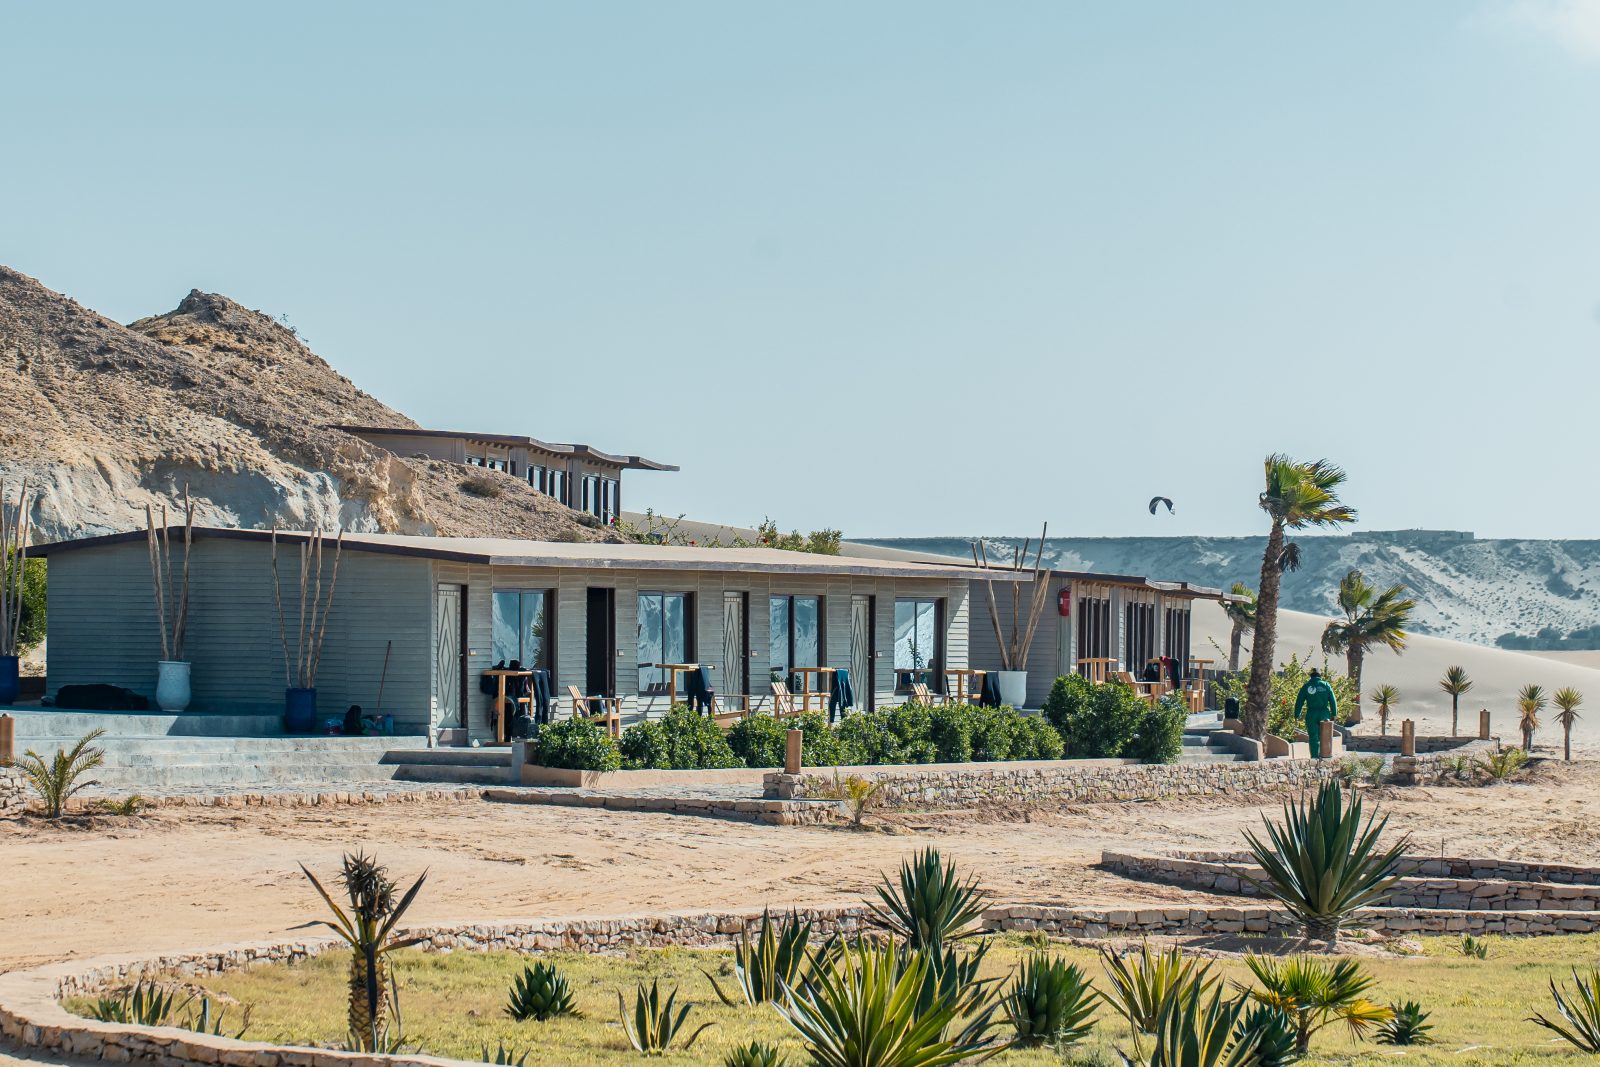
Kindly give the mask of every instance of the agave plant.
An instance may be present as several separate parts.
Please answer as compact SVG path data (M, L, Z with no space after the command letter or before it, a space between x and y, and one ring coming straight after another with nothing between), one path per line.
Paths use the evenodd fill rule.
M1460 939L1459 948L1464 957L1481 960L1489 957L1489 944L1487 939L1473 936L1475 935L1467 934Z
M1380 1045L1403 1046L1429 1044L1433 1041L1430 1032L1433 1026L1428 1021L1430 1013L1425 1011L1415 1001L1407 1001L1389 1006L1391 1018L1378 1026L1375 1038Z
M1351 959L1332 960L1304 955L1278 959L1250 954L1245 961L1261 988L1244 990L1257 1001L1286 1013L1294 1023L1296 1052L1304 1056L1315 1033L1331 1023L1344 1022L1356 1039L1363 1036L1372 1026L1387 1022L1392 1014L1391 1009L1373 1003L1365 995L1374 984L1374 979L1361 971L1359 963Z
M242 1021L237 1029L229 1030L226 1020L227 1014L226 1008L213 1015L211 1002L208 997L201 996L199 1008L182 1022L183 1028L202 1034L242 1039L249 1028L251 1012L247 1006L244 1011Z
M775 1047L757 1041L753 1041L746 1045L737 1046L724 1057L723 1063L724 1067L785 1067L787 1060Z
M1258 1067L1258 1051L1264 1032L1242 1024L1247 998L1226 999L1219 987L1208 992L1197 983L1177 990L1165 1000L1156 1018L1151 1048L1147 1056L1137 1045L1133 1056L1123 1055L1124 1062L1130 1067Z
M531 1020L544 1021L560 1016L581 1017L581 1013L576 1009L572 990L569 982L554 965L540 960L527 968L513 981L505 1013L519 1022Z
M1065 1045L1081 1040L1093 1030L1093 1017L1099 996L1079 966L1068 964L1060 958L1038 953L1024 960L1010 989L1003 999L1003 1007L1016 1033L1016 1044L1026 1046L1046 1044Z
M1388 819L1375 816L1362 823L1363 803L1353 792L1347 805L1339 783L1328 780L1311 796L1284 804L1284 822L1278 826L1264 819L1267 835L1266 844L1247 829L1244 837L1265 878L1244 875L1256 888L1288 909L1303 925L1307 937L1333 943L1356 910L1385 900L1401 875L1400 862L1410 838L1406 835L1385 850L1379 844Z
M514 1050L508 1049L502 1041L497 1043L496 1049L491 1051L486 1044L482 1044L481 1061L486 1064L491 1064L497 1067L526 1067L529 1051L524 1051L519 1054Z
M419 892L427 876L425 871L397 902L394 881L377 861L360 852L343 856L340 880L348 899L348 911L340 905L302 863L302 871L334 914L334 921L320 921L350 945L352 952L348 984L348 1046L352 1051L373 1052L398 1048L401 1043L397 994L387 958L397 950L421 942L421 938L393 938L394 929ZM390 1032L389 1015L395 1016L395 1032Z
M1572 974L1575 990L1569 993L1552 979L1549 988L1561 1020L1553 1020L1540 1013L1535 1013L1529 1020L1555 1033L1581 1051L1591 1054L1600 1054L1600 968L1591 967L1586 978L1582 977L1574 967Z
M798 982L805 962L813 923L801 921L794 911L780 924L773 921L770 913L764 910L759 934L753 946L746 932L742 933L739 944L734 948L734 972L743 1000L734 1000L724 993L713 976L705 972L720 1000L728 1006L754 1005L777 1001L783 988Z
M922 951L903 952L892 937L877 943L859 941L841 945L825 967L799 989L787 989L777 1010L806 1043L814 1067L938 1067L992 1054L999 1049L987 1040L985 1028L961 1024L987 996L969 984L963 989L929 980L930 956ZM930 1001L924 998L929 989L935 991Z
M90 1017L100 1021L151 1026L164 1026L169 1024L175 1015L187 1005L188 999L180 1001L176 993L151 982L140 980L133 986L112 995L99 997L89 1009Z
M92 780L83 780L85 775L104 764L105 752L92 744L105 734L105 729L95 729L82 737L69 749L56 751L48 762L30 748L16 764L38 797L48 819L59 819L63 814L68 800L81 791L100 783Z
M1474 765L1477 770L1481 771L1494 781L1503 781L1515 778L1528 761L1528 753L1521 749L1509 748L1493 752L1475 761Z
M1296 1030L1294 1020L1284 1011L1270 1005L1257 1003L1242 1015L1235 1031L1235 1041L1252 1040L1255 1053L1250 1067L1285 1067L1299 1058L1296 1049Z
M1129 1023L1136 1055L1143 1055L1142 1035L1154 1034L1163 1008L1170 999L1195 987L1205 990L1219 985L1219 980L1210 976L1210 962L1196 957L1187 959L1177 947L1155 953L1147 940L1136 955L1122 956L1105 947L1100 951L1111 989L1100 996Z
M641 981L637 987L631 1021L622 993L618 991L619 1014L622 1027L631 1045L636 1051L649 1055L663 1055L683 1030L685 1021L693 1005L685 1004L680 1010L676 1005L676 988L663 999L658 980L652 980L648 990ZM681 1046L684 1051L691 1048L699 1036L715 1023L705 1023L693 1032Z
M901 864L898 887L888 879L877 890L881 902L870 905L874 920L912 949L941 953L947 944L974 936L979 932L973 926L989 904L989 897L973 878L962 882L953 863L945 863L936 849L929 848Z

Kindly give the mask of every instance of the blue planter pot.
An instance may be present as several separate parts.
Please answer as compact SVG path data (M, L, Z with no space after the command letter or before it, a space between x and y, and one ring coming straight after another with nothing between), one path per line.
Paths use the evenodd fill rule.
M287 733L310 733L315 729L317 721L317 690L313 688L287 688L285 692L285 707L284 726Z
M0 656L0 705L9 705L16 701L20 692L19 658L15 656Z

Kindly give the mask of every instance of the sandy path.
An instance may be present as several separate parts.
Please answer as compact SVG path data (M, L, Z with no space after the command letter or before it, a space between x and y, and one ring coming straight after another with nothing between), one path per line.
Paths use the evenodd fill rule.
M94 828L5 824L0 831L0 968L112 952L158 952L281 936L319 910L296 864L331 873L342 850L358 846L373 850L401 877L429 868L429 883L412 914L417 922L482 921L526 917L859 901L902 855L931 842L976 872L1000 901L1093 905L1196 898L1171 888L1130 883L1091 868L1103 847L1138 849L1237 847L1241 826L1258 824L1263 807L1252 804L1165 802L1064 810L903 817L896 834L753 826L708 819L468 802L448 805L355 807L322 811L161 811L140 820L107 820ZM1420 850L1600 862L1600 762L1541 771L1529 785L1384 792L1393 825L1415 833Z

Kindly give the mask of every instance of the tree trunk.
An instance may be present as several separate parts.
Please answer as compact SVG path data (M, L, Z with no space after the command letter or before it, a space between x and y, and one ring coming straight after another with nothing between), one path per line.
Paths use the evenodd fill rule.
M1567 724L1564 728L1564 759L1567 763L1571 761L1571 746L1570 742L1571 726Z
M1284 528L1280 520L1274 520L1263 557L1259 588L1251 663L1243 721L1244 734L1256 740L1264 739L1268 725L1275 652L1277 611L1281 579L1279 563L1285 540Z
M1353 683L1355 694L1353 700L1357 710L1360 706L1362 698L1361 678L1363 665L1364 650L1360 645L1352 643L1347 650L1347 675Z
M386 1005L384 994L387 982L387 964L385 958L375 953L370 961L364 951L357 949L352 954L349 989L348 1023L351 1035L363 1051L377 1051L376 1045L386 1026Z
M1458 718L1459 694L1452 694L1452 728L1451 735L1453 738L1458 736Z
M1525 754L1531 755L1531 748L1533 732L1530 728L1522 727L1523 743L1522 747Z
M1229 672L1234 673L1238 672L1242 643L1243 627L1239 622L1233 622L1230 638Z

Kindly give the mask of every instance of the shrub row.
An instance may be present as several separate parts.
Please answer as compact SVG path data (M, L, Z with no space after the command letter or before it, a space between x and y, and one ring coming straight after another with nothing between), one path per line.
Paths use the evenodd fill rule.
M616 744L600 727L585 719L568 719L543 727L533 743L532 760L544 766L591 770L757 768L782 767L788 729L803 732L803 761L809 766L916 764L1058 759L1066 755L1083 758L1132 758L1161 764L1177 761L1187 709L1173 696L1151 707L1128 687L1114 683L1096 686L1076 675L1057 679L1041 717L1023 715L1009 707L994 708L965 704L928 707L913 703L845 716L833 727L820 712L783 720L762 714L750 716L724 732L711 719L678 704L663 718L630 726Z

